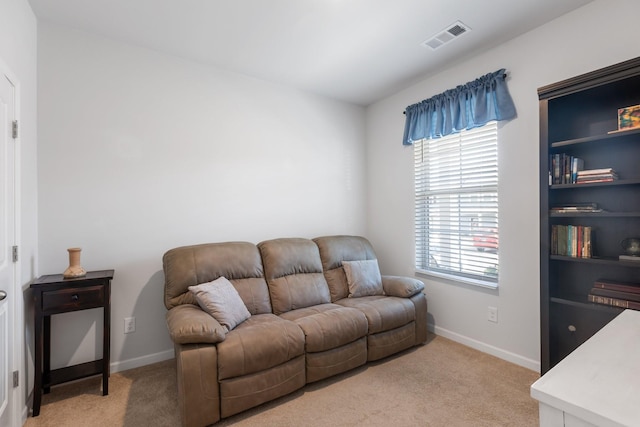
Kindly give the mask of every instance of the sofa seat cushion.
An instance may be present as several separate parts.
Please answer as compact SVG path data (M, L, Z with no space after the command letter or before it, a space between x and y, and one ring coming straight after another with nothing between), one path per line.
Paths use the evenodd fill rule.
M409 323L415 320L415 307L410 299L404 298L385 296L369 296L357 298L345 298L336 302L336 304L358 309L365 315L368 322L368 331L369 335L391 330Z
M345 307L338 304L328 303L325 304L320 304L308 307L297 309L284 313L280 314L279 317L288 320L293 321L316 314L325 312L331 310L339 309Z
M217 344L218 352L218 375L220 380L256 373L277 366L305 353L304 352L305 338L303 332L297 324L278 317L272 314L253 315L228 333L225 340Z
M367 319L361 311L356 309L341 306L334 304L324 304L317 307L312 307L293 311L286 314L304 311L303 316L296 316L295 322L304 331L306 352L320 352L333 349L355 341L367 335Z

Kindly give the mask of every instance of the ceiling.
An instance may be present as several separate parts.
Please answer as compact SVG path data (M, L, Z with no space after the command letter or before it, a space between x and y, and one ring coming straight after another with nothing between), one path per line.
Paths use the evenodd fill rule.
M498 45L588 3L593 0L204 0L29 0L38 19L66 26L262 79L361 105L369 105L463 59ZM435 50L420 44L445 29L459 20L471 30Z

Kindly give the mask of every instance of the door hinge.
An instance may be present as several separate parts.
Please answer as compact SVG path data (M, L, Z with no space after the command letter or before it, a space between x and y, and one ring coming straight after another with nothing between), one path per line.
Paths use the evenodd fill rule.
M13 246L12 249L12 260L14 263L18 261L18 246Z
M13 387L15 388L19 386L19 371L13 371Z
M12 137L13 139L17 139L18 137L18 122L19 121L15 120L12 123Z

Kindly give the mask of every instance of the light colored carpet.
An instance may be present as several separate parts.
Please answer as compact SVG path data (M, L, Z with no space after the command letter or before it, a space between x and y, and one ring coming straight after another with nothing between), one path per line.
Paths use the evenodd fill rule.
M529 386L540 377L537 373L432 334L427 344L326 380L311 384L294 393L222 421L215 426L312 426L428 426L435 427L478 426L538 426L538 405L529 395ZM179 426L175 372L175 359L159 363L110 375L110 396L101 396L99 377L54 387L50 394L44 395L40 416L28 418L25 427L128 426Z

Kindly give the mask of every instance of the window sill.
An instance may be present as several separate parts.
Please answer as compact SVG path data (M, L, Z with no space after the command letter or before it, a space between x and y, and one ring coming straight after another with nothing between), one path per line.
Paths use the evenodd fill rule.
M477 279L469 278L462 277L450 274L428 271L427 270L415 269L415 275L423 277L435 277L449 280L455 282L464 284L471 285L494 290L498 288L498 282L485 281Z

